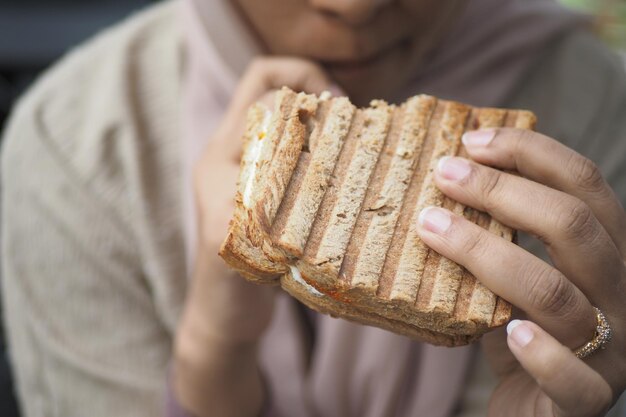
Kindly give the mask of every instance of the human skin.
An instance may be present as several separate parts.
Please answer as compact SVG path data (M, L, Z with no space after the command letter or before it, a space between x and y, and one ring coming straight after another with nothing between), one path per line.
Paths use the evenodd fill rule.
M501 381L491 399L489 416L603 416L626 387L626 263L626 215L619 201L593 162L549 137L534 132L512 129L494 129L467 134L463 141L471 159L453 158L442 160L435 172L436 183L445 194L462 203L488 213L499 221L538 237L546 246L553 265L548 264L521 248L481 229L462 218L440 208L425 209L420 216L419 236L433 249L464 266L488 287L523 311L523 320L509 327L509 336L503 329L484 336L483 347ZM579 359L571 352L593 338L596 321L592 305L601 308L613 330L613 338L604 349L584 360ZM518 176L494 168L518 172Z
M319 94L327 89L336 89L319 65L297 59L283 58L270 58L254 60L241 80L224 118L194 172L194 186L199 228L199 237L194 271L183 313L175 338L174 355L173 384L178 399L185 408L197 416L256 416L263 401L263 389L257 363L257 343L270 321L275 289L251 284L231 271L217 254L234 208L234 194L241 152L241 140L247 107L259 100L269 100L272 91L284 85L296 90L302 90Z
M396 0L233 0L240 8L268 53L273 55L294 56L318 62L328 73L349 95L352 101L360 105L365 105L373 98L391 99L410 79L447 27L458 17L464 6L466 0Z
M626 215L617 198L591 162L552 139L539 134L511 129L485 131L465 140L470 159L448 159L436 173L436 183L445 194L465 204L490 213L496 219L542 238L555 265L548 265L522 249L491 235L442 209L427 210L420 218L419 234L429 246L466 267L490 289L510 301L523 312L524 319L509 335L502 329L484 337L483 346L501 381L490 403L489 416L602 416L626 386L626 309L623 302L626 297ZM358 100L385 95L409 79L398 74L396 64L387 66L388 57L370 67L366 62L350 70L351 76L342 77L343 68L327 64L337 57L316 55L329 41L323 37L303 36L281 41L284 25L258 20L254 26L274 28L275 34L258 31L271 52L294 52L321 60L321 64L297 59L267 58L254 62L241 81L225 117L195 171L195 192L200 236L194 275L175 340L174 387L181 404L197 416L256 416L262 404L264 392L256 358L258 341L270 322L274 290L249 284L229 271L216 255L231 215L245 109L273 89L283 85L317 94L337 83ZM245 13L262 13L263 19L298 19L300 25L312 27L321 19L341 20L348 28L374 21L396 3L370 0L268 0L263 2L236 0ZM576 358L570 351L590 340L595 330L594 305L605 311L615 335L606 348L584 361ZM347 54L338 56L354 61L380 50L377 42L374 46L346 47ZM346 45L368 45L371 41L345 29ZM414 6L435 7L435 1L406 1ZM503 173L490 167L519 171L523 178ZM364 93L357 93L364 80L372 80ZM270 10L259 11L257 3ZM368 51L364 56L353 51Z

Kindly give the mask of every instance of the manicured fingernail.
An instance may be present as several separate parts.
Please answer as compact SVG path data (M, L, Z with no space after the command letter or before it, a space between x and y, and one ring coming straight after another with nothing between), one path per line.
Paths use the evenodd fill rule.
M439 234L445 233L449 228L452 220L448 212L443 209L435 207L425 207L420 213L418 220L419 224L427 230Z
M471 171L471 167L469 163L465 160L461 158L444 157L439 160L438 164L437 169L442 176L446 179L456 181L462 180L468 176Z
M485 129L476 131L466 132L462 137L462 141L465 146L470 147L483 147L488 145L494 138L496 134L496 131L492 129Z
M511 338L518 346L523 347L527 345L531 342L534 337L533 331L526 324L519 320L512 320L507 326L507 333Z

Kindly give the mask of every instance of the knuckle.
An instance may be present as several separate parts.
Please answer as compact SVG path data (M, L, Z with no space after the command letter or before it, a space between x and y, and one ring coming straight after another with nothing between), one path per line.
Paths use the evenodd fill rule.
M473 259L480 259L485 256L488 249L488 245L487 238L486 234L481 232L473 236L468 237L465 241L463 251L467 256Z
M578 240L583 241L592 240L597 230L597 224L593 213L589 206L581 201L578 200L574 201L565 201L559 211L561 214L557 217L556 226L562 238L569 240Z
M520 151L524 150L528 148L528 142L536 139L537 135L535 131L527 129L522 129L516 128L511 130L514 134L515 144Z
M522 155L527 152L529 148L528 144L536 139L537 133L531 130L525 129L520 129L515 128L511 129L502 129L509 134L512 140L512 144L511 148L514 153Z
M537 309L550 315L563 315L564 311L570 306L576 305L575 298L576 294L573 286L562 274L552 268L529 276L527 283L527 293L531 304Z
M571 158L569 164L569 172L571 172L574 183L580 188L586 191L595 192L599 191L603 189L604 181L603 177L597 165L589 159L575 153Z
M484 204L487 211L490 211L498 205L502 194L502 182L503 176L501 172L493 169L488 169L483 172L480 188L480 192L484 200Z

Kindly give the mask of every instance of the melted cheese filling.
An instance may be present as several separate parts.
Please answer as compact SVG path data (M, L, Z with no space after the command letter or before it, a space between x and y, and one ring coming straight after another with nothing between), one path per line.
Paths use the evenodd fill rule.
M268 142L268 140L264 140L267 136L272 114L271 110L266 110L264 116L260 129L256 137L252 139L252 143L249 145L248 162L251 166L250 173L244 188L243 199L244 206L249 208L252 203L251 201L253 188L255 181L256 172L258 167L258 162L260 158L264 144Z
M299 270L296 266L289 265L290 271L291 269L291 274L294 280L305 287L307 290L309 292L315 296L320 297L324 295L324 294L320 292L310 285L303 279Z

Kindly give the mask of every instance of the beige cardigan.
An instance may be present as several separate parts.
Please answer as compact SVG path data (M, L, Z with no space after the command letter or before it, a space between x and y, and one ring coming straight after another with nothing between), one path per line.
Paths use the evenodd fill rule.
M171 351L170 345L187 286L180 198L180 81L184 60L175 5L166 2L137 15L76 50L46 74L20 102L7 129L2 155L2 190L3 292L6 325L24 416L156 416L161 414L165 375ZM621 67L589 37L577 34L553 46L509 104L538 112L540 129L595 159L624 202L626 198L626 119L626 85ZM475 368L462 399L458 416L482 415L493 383L484 364ZM288 318L295 305L285 296L278 303L278 317Z

